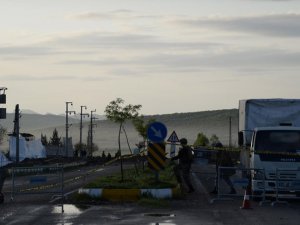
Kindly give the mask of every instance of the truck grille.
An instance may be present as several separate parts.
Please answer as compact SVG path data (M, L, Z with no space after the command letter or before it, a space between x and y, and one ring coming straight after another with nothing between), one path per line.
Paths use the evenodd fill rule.
M297 173L295 172L281 172L279 173L278 174L278 178L276 179L285 180L292 180L297 179ZM274 179L275 181L276 177L276 173L269 173L269 177L270 179Z

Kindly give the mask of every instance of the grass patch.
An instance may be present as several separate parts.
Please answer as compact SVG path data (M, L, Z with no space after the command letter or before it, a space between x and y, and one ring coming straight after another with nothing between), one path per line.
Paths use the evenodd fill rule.
M120 173L105 177L101 177L86 185L84 188L98 188L121 189L130 189L134 188L138 189L145 188L152 188L156 189L163 188L173 188L177 186L177 181L174 175L172 167L170 166L159 172L159 181L156 180L154 172L147 168L143 171L139 169L138 174L135 169L129 169L124 171L124 179L121 183L121 175Z

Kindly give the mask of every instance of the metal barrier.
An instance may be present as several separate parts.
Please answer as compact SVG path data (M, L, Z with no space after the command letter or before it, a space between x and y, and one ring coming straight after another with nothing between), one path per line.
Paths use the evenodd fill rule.
M261 204L268 202L270 202L266 200L265 177L265 173L264 169L247 168L247 169L243 168L233 167L218 167L216 179L217 193L217 197L210 200L210 202L213 203L219 200L233 200L234 197L243 197L248 186L253 187L253 177L259 177L263 185L261 185L259 191L253 191L249 194L253 197L251 198L256 198L261 200L260 203Z
M273 206L280 203L288 204L288 200L296 199L299 200L300 198L300 170L282 169L277 169L276 172L267 172L263 169L259 169L251 168L247 169L234 167L219 167L217 171L216 182L217 190L218 190L216 198L211 199L211 203L220 200L232 200L236 197L241 197L245 195L247 187L250 185L251 189L251 193L246 193L254 199L260 200L260 205L265 203L269 203ZM272 199L272 201L266 199L268 198Z
M62 207L62 212L64 212L63 202L64 198L64 168L60 165L55 166L51 166L17 167L11 167L12 183L11 200L14 200L15 196L18 195L44 194L53 194L52 198L56 197L60 197L62 201L61 203Z
M207 150L209 149L202 147L204 148L202 148L198 147L200 148L194 149L194 163L196 164L203 165L207 165L211 160L213 154L216 154L217 151L213 150Z
M215 180L216 176L216 168L215 170L216 165L215 160L214 162L212 158L216 158L212 156L216 155L216 151L212 150L208 150L208 149L204 147L200 148L194 149L194 157L191 169L191 173L196 175L200 177L201 175L201 179L203 179L205 183L207 182L211 183L211 181Z

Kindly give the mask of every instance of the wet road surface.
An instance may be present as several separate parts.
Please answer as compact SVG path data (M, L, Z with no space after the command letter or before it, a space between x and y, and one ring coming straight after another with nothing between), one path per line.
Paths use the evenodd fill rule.
M14 202L7 199L4 204L0 205L0 224L6 225L19 224L30 224L28 225L47 224L67 225L76 224L105 224L128 225L200 225L254 225L298 225L300 220L300 201L295 201L291 202L287 205L280 205L274 208L269 204L261 206L256 202L251 202L252 209L248 210L240 210L243 199L239 197L226 201L217 201L211 205L210 200L217 197L209 193L213 183L211 176L211 167L200 167L194 166L193 169L193 182L196 188L196 192L187 195L182 199L169 201L167 206L158 207L142 206L136 203L120 203L98 202L97 205L80 205L64 204L64 213L62 213L62 208L58 201L51 203L51 196L18 196ZM108 173L109 172L104 170L99 170L97 175ZM69 191L77 187L76 183L68 187ZM78 185L82 184L81 180Z

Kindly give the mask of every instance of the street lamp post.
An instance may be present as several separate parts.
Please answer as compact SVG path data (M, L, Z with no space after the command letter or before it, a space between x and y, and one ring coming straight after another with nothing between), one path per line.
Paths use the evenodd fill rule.
M71 102L66 102L66 139L65 143L66 141L65 145L66 157L68 157L68 148L69 143L68 138L69 140L68 135L68 130L71 125L69 125L68 120L68 115L75 114L77 113L74 111L69 111L68 107L69 103L72 107L73 105L73 103Z
M85 106L81 106L80 121L80 142L79 146L80 146L79 148L80 152L80 156L82 156L82 129L83 127L82 122L82 118L85 116L89 116L89 114L85 113L82 112L83 108L86 110L88 108Z

